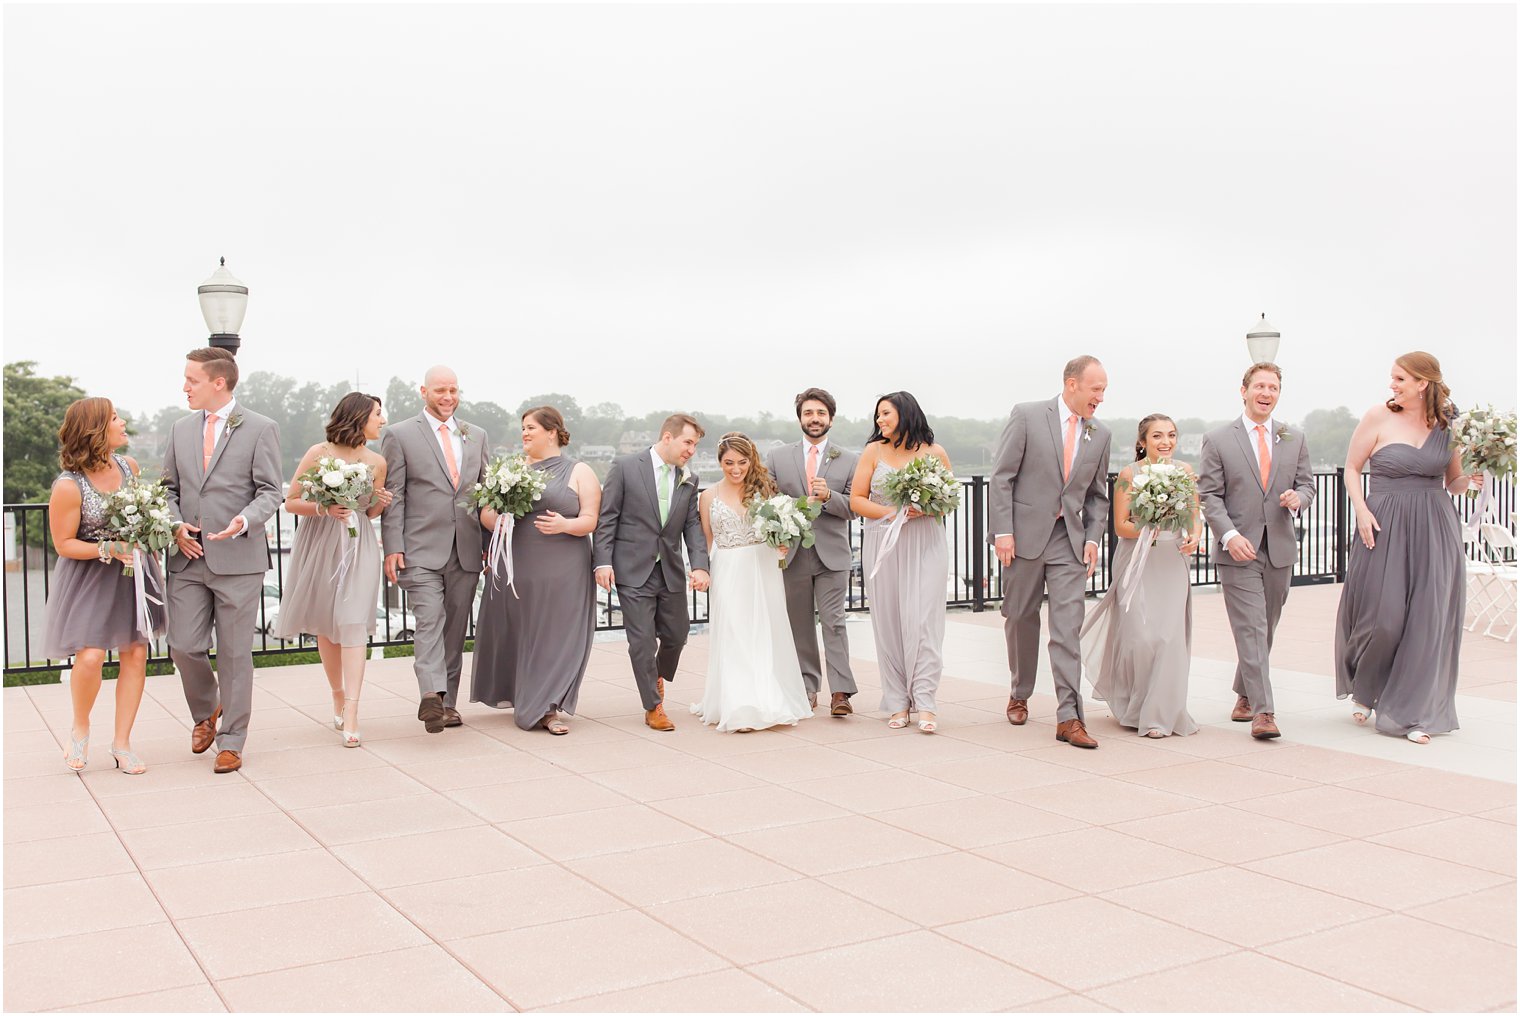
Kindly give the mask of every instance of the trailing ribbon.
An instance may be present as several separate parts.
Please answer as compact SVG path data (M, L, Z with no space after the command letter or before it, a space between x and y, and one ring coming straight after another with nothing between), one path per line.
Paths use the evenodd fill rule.
M354 521L354 514L352 510L348 518L341 520L345 523L349 539L340 558L339 563L330 580L336 583L338 600L343 598L346 579L357 556L359 533Z
M868 577L873 579L883 562L894 547L908 518L908 505L899 508L888 525L876 560Z
M1127 612L1137 589L1140 585L1146 559L1157 535L1155 527L1146 524L1139 532L1136 548L1122 579L1125 587L1120 595L1120 607Z
M149 593L147 589L147 581L151 579L157 593L162 596L164 591L156 570L148 568L149 563L139 548L134 547L132 553L132 566L134 590L136 626L139 633L150 640L154 637L153 627L149 604L163 606L163 600Z
M514 596L519 598L515 588L513 557L511 544L516 519L510 512L500 512L492 533L487 552L487 559L493 578L493 588L497 588L496 584L498 574L504 570L507 583Z
M1472 517L1468 525L1468 529L1471 536L1476 537L1479 533L1484 518L1488 511L1494 481L1493 477L1486 469L1483 473L1484 483L1479 493L1479 498Z

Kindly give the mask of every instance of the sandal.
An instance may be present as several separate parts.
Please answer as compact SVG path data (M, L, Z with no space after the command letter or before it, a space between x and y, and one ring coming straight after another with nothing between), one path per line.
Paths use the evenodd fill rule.
M115 763L115 767L120 770L126 775L143 775L146 771L146 766L136 754L130 749L117 749L113 747L108 751Z
M1154 728L1147 730L1143 736L1154 739L1160 739L1167 736L1165 733L1158 729Z
M67 767L74 772L81 772L87 767L87 761L89 734L82 738L76 739L71 738L71 744L64 761Z
M886 726L890 729L902 729L907 727L910 721L911 711L905 711L899 714L894 714L888 721Z
M346 748L358 748L361 744L361 735L359 731L350 731L344 730L342 733L342 746Z
M556 736L568 734L570 730L569 726L561 720L555 715L551 714L542 721L541 726L551 734Z
M333 719L333 726L335 730L341 731L343 727L343 718L341 713L346 707L347 701L345 697L342 704L338 707L339 712L334 714Z
M921 718L918 723L918 729L922 732L932 734L936 732L937 728L937 723L934 714L930 713L928 718Z
M1358 703L1353 699L1353 709L1351 716L1353 722L1360 726L1366 724L1369 720L1374 710L1369 706L1364 706Z
M1429 744L1431 739L1429 734L1423 731L1416 729L1406 733L1407 739L1415 744L1424 745Z

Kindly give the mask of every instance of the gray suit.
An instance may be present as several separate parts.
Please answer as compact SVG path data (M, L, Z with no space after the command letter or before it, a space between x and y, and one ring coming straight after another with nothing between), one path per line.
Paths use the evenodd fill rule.
M1275 632L1288 591L1297 549L1292 513L1278 503L1281 495L1289 489L1297 490L1303 511L1315 496L1308 446L1301 431L1287 427L1281 440L1270 434L1271 460L1268 485L1262 487L1256 449L1241 419L1204 436L1198 480L1201 506L1214 536L1214 557L1237 650L1238 663L1234 683L1235 693L1249 700L1253 714L1275 713L1269 676L1269 656ZM1236 562L1224 547L1222 538L1234 529L1254 545L1258 554L1254 561Z
M698 475L682 468L675 473L667 518L662 526L659 517L659 496L650 448L614 459L603 486L601 508L593 543L593 567L612 566L628 642L628 651L644 710L651 711L661 702L656 678L672 682L690 629L686 568L682 558L683 537L692 570L708 570L708 552L698 510Z
M193 412L173 424L164 460L170 511L175 519L201 528L203 536L223 531L240 515L247 523L243 534L228 539L203 542L204 556L193 560L180 554L170 557L167 597L169 652L181 678L193 722L202 723L222 708L217 748L241 753L247 737L253 686L252 644L264 573L271 566L264 527L282 502L278 427L269 418L234 405L207 467L203 468L204 412ZM208 656L214 626L218 665L214 673Z
M851 670L845 623L846 602L852 561L849 542L849 500L858 454L840 448L831 440L815 475L827 481L831 494L814 523L815 547L796 550L783 572L787 610L806 690L816 694L821 688L822 672L814 610L822 630L831 692L853 695L858 690ZM807 496L806 440L774 449L768 456L766 466L782 492L793 497Z
M385 554L404 553L406 567L398 573L398 583L406 592L415 621L413 666L421 697L442 692L446 706L455 707L462 668L463 645L482 563L482 532L477 513L463 507L466 491L483 477L489 445L485 431L455 418L461 429L458 490L451 482L439 436L424 413L386 428L380 440L387 467L385 486L394 499L382 516L382 541Z
M1049 651L1058 701L1058 722L1083 719L1079 635L1085 612L1086 566L1082 555L1087 542L1100 543L1107 524L1109 505L1107 478L1111 434L1106 426L1094 419L1081 424L1069 479L1062 480L1066 404L1059 398L1014 406L1000 441L989 493L989 543L1001 534L1015 537L1015 561L1005 572L1003 609L1013 699L1029 699L1035 687L1040 631L1039 611L1042 594L1048 593L1051 634Z

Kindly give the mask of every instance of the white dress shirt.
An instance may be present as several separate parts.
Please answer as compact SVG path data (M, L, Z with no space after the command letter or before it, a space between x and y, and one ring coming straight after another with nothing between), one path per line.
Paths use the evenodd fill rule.
M236 401L234 397L221 407L213 410L203 410L202 429L203 436L207 416L212 413L217 414L217 420L213 425L214 436L213 443L213 457L217 445L219 445L225 435L228 418L235 412ZM240 515L235 517L233 521L240 522L241 526L238 532L233 534L233 538L247 535L247 523L245 518Z
M1260 425L1266 428L1266 446L1268 450L1269 473L1275 452L1276 428L1274 419L1270 416L1260 424L1250 418L1248 414L1243 413L1241 419L1251 446L1254 457L1259 456L1259 451L1256 439L1255 428ZM1238 530L1232 529L1224 535L1221 541L1221 545L1228 547L1229 542L1234 536L1239 535Z

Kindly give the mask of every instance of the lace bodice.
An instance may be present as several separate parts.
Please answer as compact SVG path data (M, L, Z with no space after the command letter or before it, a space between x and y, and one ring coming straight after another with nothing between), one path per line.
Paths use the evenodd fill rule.
M714 538L714 548L738 548L755 545L764 542L755 533L747 511L741 514L725 503L715 494L710 505L710 520Z
M79 486L81 495L80 518L76 538L88 542L98 542L105 520L106 495L97 490L83 472L64 470L58 477L71 479ZM121 455L112 455L113 460L123 475L122 484L130 482L131 474L125 460Z

